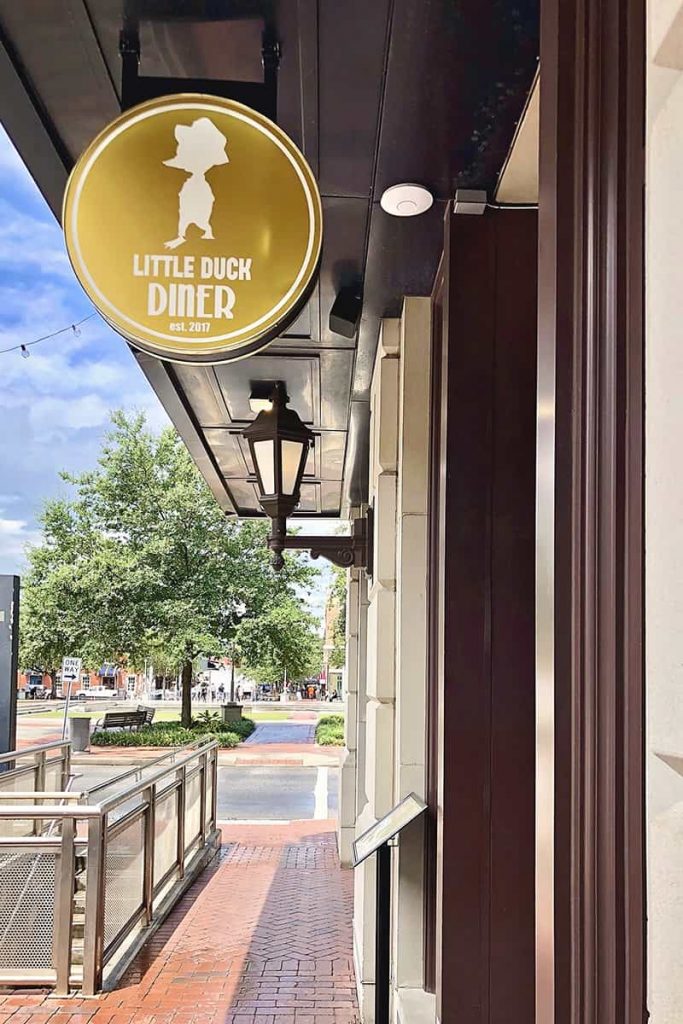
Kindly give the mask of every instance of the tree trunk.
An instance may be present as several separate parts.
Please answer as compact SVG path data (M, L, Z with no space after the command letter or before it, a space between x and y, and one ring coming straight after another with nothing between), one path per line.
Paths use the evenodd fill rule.
M50 699L57 699L57 670L53 669L47 673L50 677L52 686L51 687L50 695Z
M192 712L191 701L192 679L192 661L188 659L183 663L181 676L182 702L181 721L182 725L188 728L191 726L191 716Z

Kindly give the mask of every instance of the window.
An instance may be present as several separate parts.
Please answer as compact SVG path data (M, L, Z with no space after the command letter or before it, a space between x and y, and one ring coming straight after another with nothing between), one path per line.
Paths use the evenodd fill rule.
M81 673L81 684L84 689L90 689L90 677L89 673Z

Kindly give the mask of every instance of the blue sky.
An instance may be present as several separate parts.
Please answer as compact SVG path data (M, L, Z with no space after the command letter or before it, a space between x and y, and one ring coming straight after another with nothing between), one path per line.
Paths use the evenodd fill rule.
M37 518L45 498L67 494L70 488L58 476L63 469L76 474L95 465L111 408L144 411L152 428L159 429L169 421L124 341L97 316L81 326L79 336L71 331L31 347L29 359L18 351L0 354L0 573L21 573L25 565L25 545L39 541ZM85 318L95 311L71 271L64 247L61 229L0 125L0 350L31 341ZM323 573L311 597L311 610L321 615L330 574L323 563L316 563ZM338 523L322 521L305 525L308 532L333 533Z
M72 331L32 347L28 360L18 352L0 354L0 573L22 573L25 544L37 540L36 519L44 499L67 491L59 476L60 469L78 473L94 465L103 434L107 430L109 409L120 407L145 411L152 426L159 429L168 420L123 340L97 316L82 326L78 337ZM94 309L77 282L66 257L60 228L2 128L0 126L0 349L31 341L90 315Z

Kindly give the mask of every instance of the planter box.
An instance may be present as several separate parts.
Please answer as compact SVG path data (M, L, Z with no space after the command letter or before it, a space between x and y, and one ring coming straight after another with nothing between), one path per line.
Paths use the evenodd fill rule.
M226 703L221 705L221 717L223 723L231 723L242 719L242 713L243 709L241 704L235 702L233 703Z

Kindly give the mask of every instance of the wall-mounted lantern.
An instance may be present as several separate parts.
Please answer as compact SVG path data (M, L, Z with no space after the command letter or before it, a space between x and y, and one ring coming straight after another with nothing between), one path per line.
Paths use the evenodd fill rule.
M278 381L273 388L270 408L261 410L253 423L243 431L243 435L248 443L256 473L260 504L272 523L268 545L273 553L273 566L278 571L285 565L282 553L285 549L309 550L312 558L323 557L342 567L364 567L371 573L370 554L370 539L367 518L353 520L351 536L318 537L314 536L287 536L286 521L299 504L301 483L308 455L315 435L302 421L295 411L287 407L288 398L284 384Z

